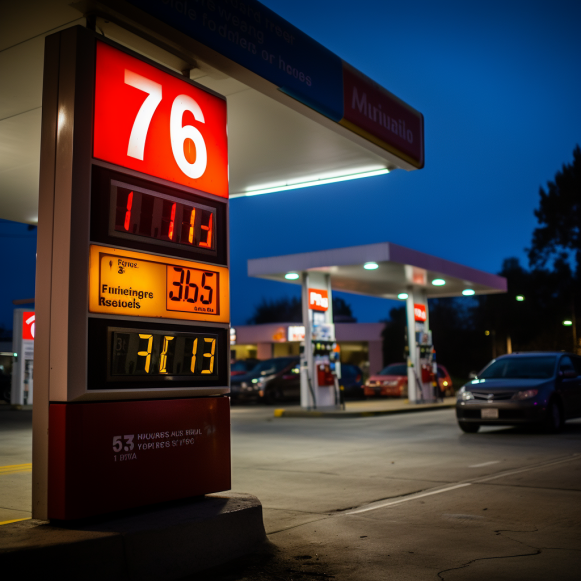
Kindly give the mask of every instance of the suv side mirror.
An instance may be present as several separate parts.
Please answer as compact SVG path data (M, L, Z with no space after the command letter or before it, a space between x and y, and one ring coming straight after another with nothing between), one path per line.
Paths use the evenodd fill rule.
M569 370L560 371L559 374L562 378L566 378L570 379L572 378L576 378L578 374L577 375L576 371L572 370L569 369Z
M472 380L477 378L477 373L475 372L470 372L468 377L471 381Z

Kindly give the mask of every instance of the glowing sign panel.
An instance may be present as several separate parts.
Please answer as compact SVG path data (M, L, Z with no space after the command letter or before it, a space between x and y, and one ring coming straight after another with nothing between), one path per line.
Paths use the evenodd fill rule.
M229 322L229 286L228 269L199 263L118 249L92 245L90 251L89 312L142 317L153 317L220 322Z
M416 322L425 322L427 319L426 306L421 304L414 304L414 317Z
M114 48L98 41L97 49L93 154L97 158L128 168L223 197L228 198L227 121L225 100Z
M22 312L23 319L22 332L22 339L27 340L34 340L35 330L35 312L34 311L30 312Z
M328 292L326 290L312 289L308 289L309 303L309 308L313 310L322 311L327 311L329 306L328 296Z

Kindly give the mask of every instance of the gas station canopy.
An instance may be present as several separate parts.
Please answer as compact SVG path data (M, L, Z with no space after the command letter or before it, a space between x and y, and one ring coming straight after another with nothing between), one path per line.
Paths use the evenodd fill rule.
M33 224L37 222L43 59L45 35L79 23L227 97L231 197L299 187L305 184L377 175L399 168L412 171L424 166L424 116L257 1L238 2L219 0L199 2L148 0L112 0L92 1L46 0L38 2L11 3L0 23L0 218Z
M300 272L316 271L329 274L331 286L333 290L391 299L395 299L410 288L422 288L428 298L438 298L477 294L504 293L507 289L507 282L505 278L388 242L374 244L248 260L248 276L296 284L301 284Z

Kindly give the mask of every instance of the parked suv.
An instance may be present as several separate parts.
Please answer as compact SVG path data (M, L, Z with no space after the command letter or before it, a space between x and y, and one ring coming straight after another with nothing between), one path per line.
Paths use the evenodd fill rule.
M505 355L493 360L472 380L463 386L457 394L456 413L459 426L464 432L477 432L481 425L503 425L532 424L543 425L550 431L560 431L565 420L581 416L581 357L569 353L555 352L538 352Z

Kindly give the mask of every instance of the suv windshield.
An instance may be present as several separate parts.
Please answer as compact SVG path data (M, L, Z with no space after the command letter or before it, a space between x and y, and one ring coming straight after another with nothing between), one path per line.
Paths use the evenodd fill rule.
M478 379L547 379L553 376L555 370L556 356L539 356L537 357L511 357L495 360L478 375Z
M267 360L259 363L254 367L250 373L250 375L255 376L266 376L271 375L277 373L281 371L296 360L289 358L276 358L274 359Z
M236 361L235 363L231 364L231 371L246 371L248 367L249 367L245 361Z
M393 364L384 368L379 374L380 375L404 376L407 376L407 366L404 364Z

